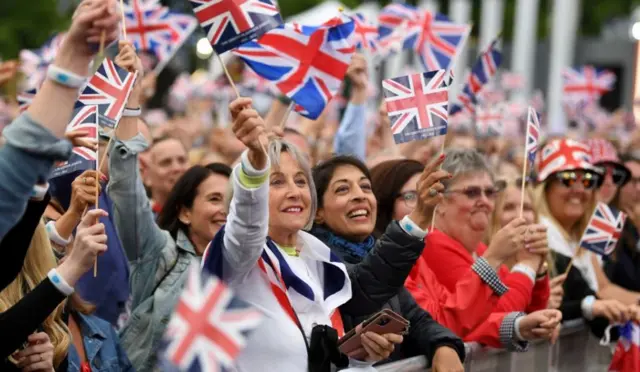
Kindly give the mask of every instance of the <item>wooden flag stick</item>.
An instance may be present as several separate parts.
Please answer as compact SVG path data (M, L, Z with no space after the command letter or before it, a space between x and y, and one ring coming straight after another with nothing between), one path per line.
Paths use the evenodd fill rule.
M222 58L217 52L214 52L218 59L232 88L233 89L236 96L236 98L240 98L240 94ZM262 140L262 138L261 137L258 141L265 155L268 156L268 153Z
M99 56L102 57L104 56L104 49L106 38L106 32L104 29L101 33L101 35L99 47Z
M580 245L574 256L572 257L564 273L565 275L568 274L571 269L573 265L574 258L579 256L581 254L583 247Z
M437 204L434 208L432 217L431 226L431 231L434 231L435 226L436 214L437 208ZM445 146L445 141L443 140L440 153L442 155L444 154ZM437 169L439 170L443 167L440 165L441 166Z
M123 39L126 40L127 40L126 26L126 21L124 11L124 1L122 0L120 0L120 7L121 11L122 23Z
M280 129L284 129L286 125L288 118L294 107L294 101L292 100L289 104L286 111L285 111L284 115L281 120L280 125Z

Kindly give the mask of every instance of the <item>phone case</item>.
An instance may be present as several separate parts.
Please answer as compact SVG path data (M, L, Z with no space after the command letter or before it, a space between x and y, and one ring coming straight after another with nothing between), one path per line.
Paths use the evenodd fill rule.
M381 335L391 333L403 335L407 333L410 325L409 321L389 309L386 309L376 314L361 324L361 327L354 328L339 340L338 345L339 349L342 353L350 355L351 358L362 359L367 356L364 351L358 354L350 354L354 351L362 347L361 341L360 334L368 332L372 332Z

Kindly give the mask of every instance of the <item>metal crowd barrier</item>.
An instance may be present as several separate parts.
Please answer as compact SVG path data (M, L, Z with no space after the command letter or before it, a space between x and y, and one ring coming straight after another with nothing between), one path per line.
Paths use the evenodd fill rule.
M474 343L466 344L467 354L465 365L465 372L599 372L606 371L610 363L612 354L612 348L601 346L596 338L582 322L564 323L560 337L554 346L546 342L536 342L531 344L529 350L524 353L512 353L502 350L483 348ZM425 358L421 356L379 366L375 369L380 372L420 372L427 371Z

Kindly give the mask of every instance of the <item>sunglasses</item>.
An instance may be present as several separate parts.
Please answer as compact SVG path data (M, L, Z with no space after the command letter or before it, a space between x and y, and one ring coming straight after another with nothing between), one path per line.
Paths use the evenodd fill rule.
M495 200L495 199L501 190L497 187L493 186L494 187L488 187L484 188L477 186L470 186L460 190L448 190L444 193L459 193L464 195L468 198L472 200L478 199L484 194L485 197L490 200Z
M570 188L576 184L580 184L587 190L596 189L599 185L600 178L597 174L589 172L579 173L572 171L563 171L555 174L556 179L560 181L565 187Z
M614 184L619 187L624 185L625 183L629 181L630 176L626 169L617 166L612 164L608 164L600 166L604 173L604 177L610 176Z

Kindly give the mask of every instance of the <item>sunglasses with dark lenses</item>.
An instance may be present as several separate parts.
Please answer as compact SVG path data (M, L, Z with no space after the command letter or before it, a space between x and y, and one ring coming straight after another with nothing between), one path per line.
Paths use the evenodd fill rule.
M478 199L484 194L485 197L490 200L494 200L497 196L500 191L497 186L484 188L477 186L470 186L460 190L448 190L444 193L459 193L464 195L468 198L472 200Z
M558 179L564 186L568 188L572 187L576 184L581 184L584 188L588 190L593 189L597 187L600 179L598 175L594 173L590 172L579 173L574 171L563 171L555 174L556 179Z
M630 175L625 169L612 164L608 164L601 166L604 172L604 177L610 175L614 184L617 186L621 186L625 184L629 179Z

